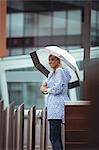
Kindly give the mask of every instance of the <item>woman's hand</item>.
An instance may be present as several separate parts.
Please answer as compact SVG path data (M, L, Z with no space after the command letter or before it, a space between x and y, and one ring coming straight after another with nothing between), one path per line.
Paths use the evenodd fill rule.
M45 86L41 86L40 89L42 92L47 92L47 87Z
M41 85L47 87L48 87L47 82L45 82Z
M46 93L48 88L46 81L43 85L42 83L42 86L40 88L41 91Z

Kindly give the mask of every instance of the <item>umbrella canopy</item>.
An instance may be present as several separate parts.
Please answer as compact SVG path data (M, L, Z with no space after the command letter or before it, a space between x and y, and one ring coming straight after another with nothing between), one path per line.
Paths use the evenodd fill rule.
M65 50L57 46L48 46L46 47L45 47L36 51L35 51L31 53L30 54L31 57L35 67L47 77L48 77L48 75L51 69L48 63L48 58L49 54L51 54L57 56L59 58L60 58L63 68L64 67L68 68L69 71L71 75L71 79L69 83L69 89L76 87L80 85L79 82L80 81L79 74L79 69L76 63L76 61L74 57L69 53Z

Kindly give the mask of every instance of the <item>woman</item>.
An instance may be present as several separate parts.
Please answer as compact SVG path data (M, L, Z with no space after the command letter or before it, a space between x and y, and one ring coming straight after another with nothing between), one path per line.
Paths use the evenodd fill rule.
M49 63L50 67L54 70L49 73L47 82L46 82L42 85L40 89L42 92L46 92L48 93L47 100L47 118L49 122L50 134L50 140L52 144L53 150L63 150L63 148L61 136L61 123L64 122L64 104L65 100L69 100L69 98L67 94L68 87L68 83L70 79L71 78L69 73L68 70L61 67L60 59L57 57L53 55L49 55Z

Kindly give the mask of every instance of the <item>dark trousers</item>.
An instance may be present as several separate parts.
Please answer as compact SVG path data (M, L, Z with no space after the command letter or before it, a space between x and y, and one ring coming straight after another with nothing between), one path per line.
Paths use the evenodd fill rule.
M61 126L62 120L60 119L49 119L49 123L50 135L50 139L52 146L53 150L63 150L63 148L61 136Z

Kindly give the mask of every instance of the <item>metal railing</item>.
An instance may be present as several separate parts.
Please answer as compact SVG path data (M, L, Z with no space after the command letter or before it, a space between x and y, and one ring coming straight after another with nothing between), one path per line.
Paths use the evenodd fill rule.
M22 104L16 109L14 109L14 103L11 103L5 110L3 104L4 103L3 100L0 100L0 150L23 150L24 148L24 112L24 104ZM36 114L36 106L34 106L28 111L27 120L27 145L25 146L27 150L35 150L36 148L35 136L36 134L36 125L37 119L40 119L40 150L47 150L48 148L48 125L46 117L47 112L46 109L42 110L41 115L42 116L37 117Z

